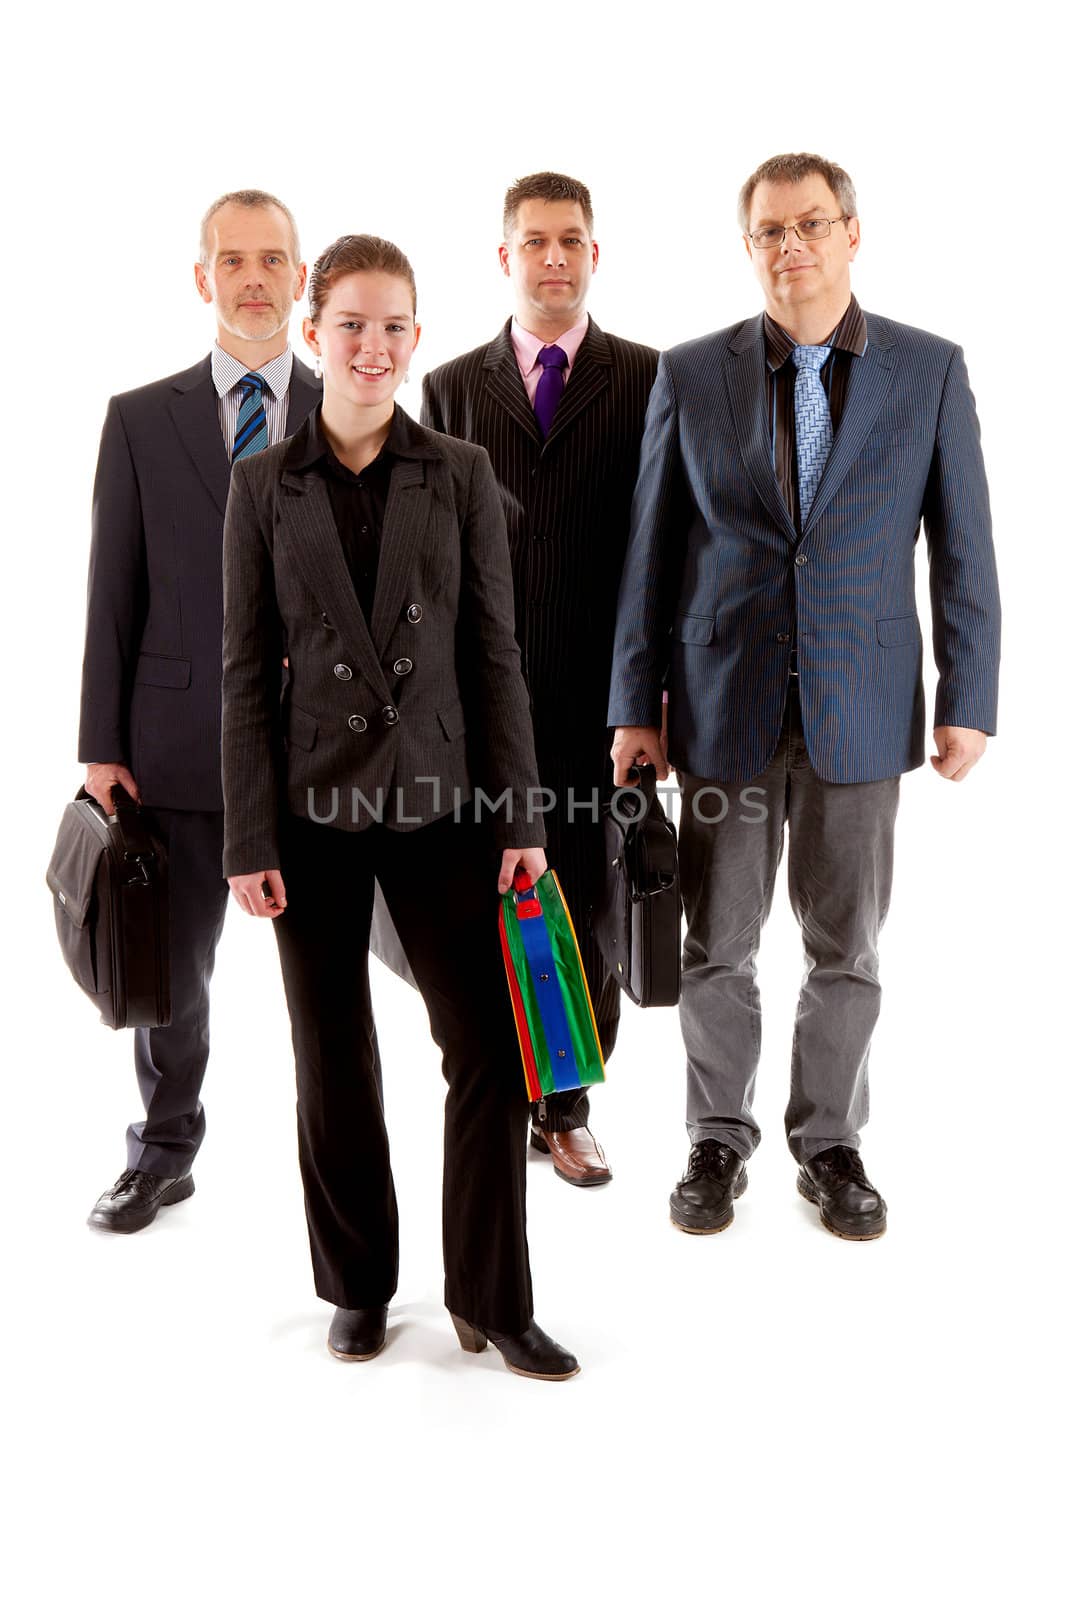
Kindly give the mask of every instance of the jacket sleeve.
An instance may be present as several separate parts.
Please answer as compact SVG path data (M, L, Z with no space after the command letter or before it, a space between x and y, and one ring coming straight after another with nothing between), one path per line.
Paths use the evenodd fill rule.
M1001 615L987 482L980 441L980 428L962 351L957 347L951 357L941 397L934 452L925 493L923 511L929 560L934 654L939 676L933 724L967 727L995 734L996 724Z
M140 491L127 435L117 398L109 402L102 433L93 495L91 548L89 563L86 630L82 675L78 760L85 762L119 762L130 766L128 707L147 608L147 572Z
M511 793L511 820L506 806L493 814L494 835L501 848L545 845L545 830L539 814L529 815L529 797L539 784L528 692L522 675L520 652L514 634L514 590L506 523L498 489L486 451L478 448L472 463L462 534L463 564L457 630L461 693L464 703L471 781L495 802L499 796Z
M677 405L668 354L660 355L656 379L649 399L632 510L629 540L619 589L608 714L609 727L660 725L663 689L669 663L670 631L675 613L680 570L687 530L684 508L687 494L678 438Z
M222 758L225 823L223 871L226 877L279 867L279 821L283 772L278 688L279 664L284 651L282 623L276 600L272 552L263 531L271 522L249 487L246 463L234 464L224 526L224 589Z

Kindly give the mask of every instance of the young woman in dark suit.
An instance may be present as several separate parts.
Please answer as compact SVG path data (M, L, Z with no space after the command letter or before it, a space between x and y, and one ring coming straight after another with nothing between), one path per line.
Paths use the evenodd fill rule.
M397 1213L376 1063L366 966L375 877L380 885L427 1007L446 1076L444 1175L445 1299L465 1350L497 1346L512 1372L561 1380L577 1371L577 1362L534 1324L525 1227L525 1091L496 931L498 897L521 865L536 879L545 869L543 825L527 813L527 795L537 784L528 700L513 632L512 580L503 512L485 451L424 429L393 403L419 338L413 269L395 245L363 235L343 237L322 254L311 273L305 338L322 365L323 402L291 440L243 459L234 469L226 520L223 733L225 872L243 910L275 921L297 1064L299 1152L317 1293L336 1306L327 1345L342 1360L370 1359L384 1346L387 1308L397 1283ZM476 790L503 804L479 819ZM289 673L279 697L282 657Z

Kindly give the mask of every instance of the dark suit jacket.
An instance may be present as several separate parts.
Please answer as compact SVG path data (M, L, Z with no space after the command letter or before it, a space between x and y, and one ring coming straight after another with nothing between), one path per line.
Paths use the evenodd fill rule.
M134 773L145 803L182 810L221 810L223 803L220 760L222 592L222 534L230 472L219 421L209 356L190 369L111 399L105 418L95 484L78 759L87 762L122 762ZM303 364L293 360L286 431L298 429L321 395L321 387Z
M659 726L662 686L669 685L669 758L680 770L724 782L747 782L766 768L777 745L787 693L790 651L796 647L804 729L812 767L823 780L852 783L886 778L923 764L925 738L921 637L914 592L915 545L923 522L929 558L934 652L940 678L933 721L995 732L1000 613L987 490L975 408L960 348L926 332L868 313L868 348L853 363L841 422L809 516L798 537L775 478L767 416L762 316L663 353L649 409L626 566L620 592L610 712L613 725Z
M514 574L516 630L532 704L542 779L549 784L563 760L599 781L605 728L616 593L624 557L646 405L656 371L656 351L603 333L591 319L548 437L542 440L513 350L509 321L493 341L435 369L424 380L422 421L429 426L486 447L503 500Z
M477 786L494 799L510 789L514 797L513 821L503 809L492 818L496 839L502 847L544 844L543 825L525 821L527 790L538 785L528 701L514 635L510 563L499 498L485 451L430 432L401 413L389 441L394 456L384 519L373 612L368 624L356 598L322 477L288 468L304 450L304 434L238 464L233 472L225 530L223 745L227 876L278 866L281 809L353 830L366 827L378 816L394 829L412 828L448 813ZM279 705L276 668L286 639L290 677Z

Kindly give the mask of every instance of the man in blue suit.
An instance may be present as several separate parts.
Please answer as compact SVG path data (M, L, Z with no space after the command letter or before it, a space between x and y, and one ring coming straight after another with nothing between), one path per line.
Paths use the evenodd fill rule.
M764 163L743 186L738 207L744 241L766 299L764 314L663 353L649 406L629 546L619 597L611 698L616 782L626 782L633 763L668 770L659 730L662 693L668 691L667 747L681 784L680 871L687 924L679 1015L688 1059L689 1168L671 1196L671 1218L684 1231L713 1234L728 1226L760 1133L751 1109L761 1040L755 958L789 824L788 887L804 941L807 969L796 1016L786 1128L801 1194L818 1205L823 1224L846 1239L870 1239L886 1231L886 1205L866 1175L857 1148L868 1111L867 1063L879 1002L877 938L888 907L899 775L924 762L922 644L914 591L914 552L920 524L926 529L937 681L934 770L958 783L979 760L995 727L1000 605L978 423L961 350L942 338L861 310L850 289L850 266L861 241L854 187L845 170L814 155L784 155Z

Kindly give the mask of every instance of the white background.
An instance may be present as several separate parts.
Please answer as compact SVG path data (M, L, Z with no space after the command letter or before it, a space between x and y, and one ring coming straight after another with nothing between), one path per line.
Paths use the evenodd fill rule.
M27 7L5 30L9 352L6 376L5 853L5 1430L15 1534L3 1544L16 1595L410 1593L964 1596L1049 1594L1062 1412L1052 1291L1058 1276L1062 1084L1059 842L1063 633L1062 401L1063 179L1054 52L1041 7L778 5L695 8L655 5L360 7ZM962 342L983 421L1006 611L1001 734L963 787L923 770L904 779L865 1159L891 1206L887 1238L861 1247L832 1238L796 1194L781 1126L800 949L783 888L764 940L765 1051L757 1109L766 1130L735 1225L719 1238L687 1238L667 1224L667 1194L685 1164L684 1063L674 1015L630 1009L593 1120L617 1173L604 1191L573 1191L539 1158L530 1167L530 1225L539 1320L582 1357L583 1375L562 1387L523 1382L458 1350L441 1307L438 1212L441 1082L419 1002L387 974L375 978L402 1223L402 1267L387 1353L369 1366L341 1367L323 1349L328 1312L312 1294L296 1165L287 1023L270 930L231 915L216 971L205 1141L193 1198L132 1239L92 1235L83 1216L123 1164L123 1127L138 1112L128 1039L103 1030L61 967L42 878L62 804L76 790L75 737L92 471L107 396L192 364L213 336L191 276L199 214L224 189L259 184L296 211L308 260L341 231L375 231L397 240L415 262L425 334L404 400L416 410L421 372L495 333L511 306L495 257L502 191L518 174L555 166L591 184L602 254L590 308L608 329L661 347L751 314L761 304L733 221L737 187L759 160L784 149L817 149L854 174L864 234L853 280L863 306Z

